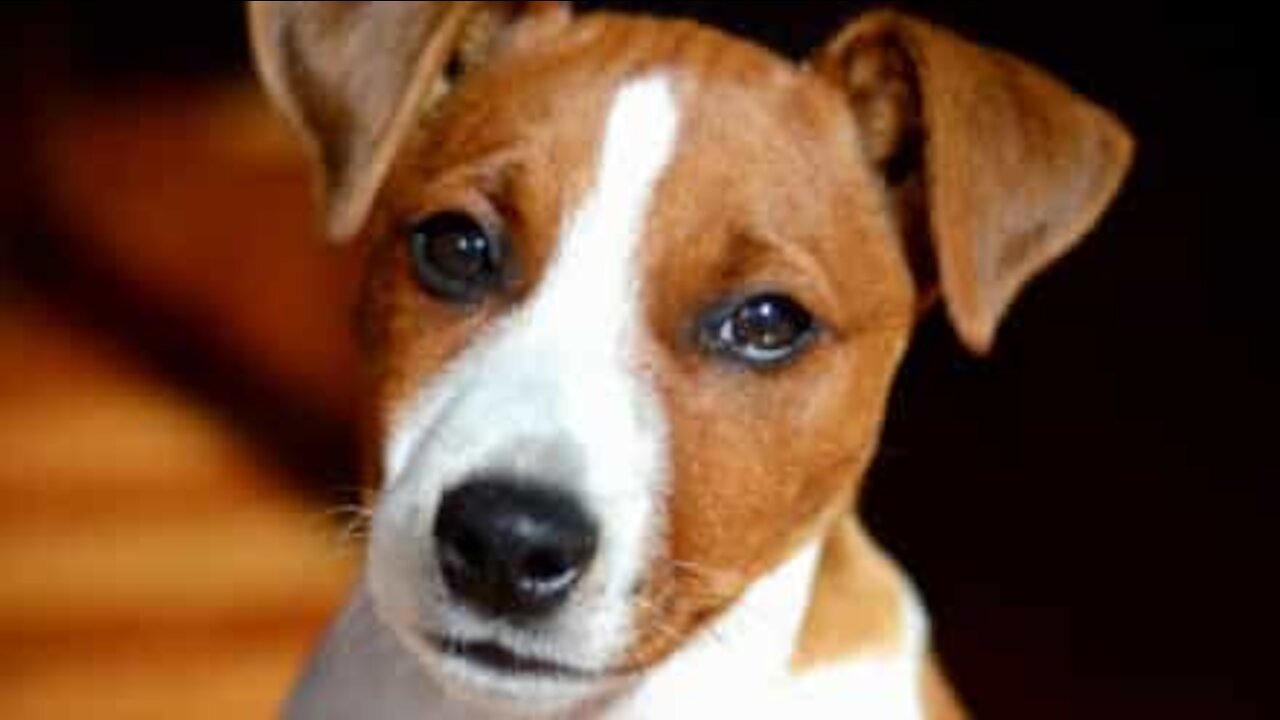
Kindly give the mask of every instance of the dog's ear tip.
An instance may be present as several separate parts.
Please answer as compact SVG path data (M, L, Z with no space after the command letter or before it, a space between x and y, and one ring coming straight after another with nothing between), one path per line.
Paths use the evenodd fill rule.
M325 228L324 239L329 245L338 246L344 246L352 243L358 233L358 229L352 229L351 223L341 218L335 219L331 216L327 216L324 224Z
M1138 149L1138 142L1134 131L1119 114L1107 105L1081 95L1075 95L1077 102L1084 107L1091 116L1091 123L1103 146L1101 153L1115 175L1122 177L1128 174L1134 162Z
M1109 175L1101 191L1104 198L1104 207L1096 214L1100 217L1105 209L1120 193L1133 174L1139 153L1139 144L1133 132L1116 116L1105 110L1104 134L1109 156Z
M968 352L976 357L983 358L990 356L996 343L997 331L993 323L969 322L961 321L952 315L951 323L961 343Z
M1113 156L1113 163L1117 177L1116 189L1133 170L1139 151L1138 142L1132 130L1116 115L1103 109L1105 131Z
M966 294L960 289L943 287L941 294L943 307L948 323L960 344L972 355L978 357L988 357L996 343L1000 322L1001 310L970 292ZM943 279L942 285L955 285L955 278L949 284L947 279ZM978 288L966 288L975 292Z
M325 239L332 245L347 245L361 232L367 213L367 203L361 203L355 198L340 196L336 197L331 194L321 198L324 208L322 219Z

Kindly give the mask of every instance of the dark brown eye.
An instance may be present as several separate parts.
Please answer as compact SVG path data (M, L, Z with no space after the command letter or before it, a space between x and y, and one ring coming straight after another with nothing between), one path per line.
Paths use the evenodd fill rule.
M808 344L815 331L815 323L811 314L794 300L782 294L767 293L749 297L713 314L702 332L704 341L712 350L753 366L766 367L786 361Z
M407 231L414 274L420 285L428 292L442 299L453 302L475 302L499 287L501 279L501 242L476 220L461 212L444 212L429 217L410 226Z

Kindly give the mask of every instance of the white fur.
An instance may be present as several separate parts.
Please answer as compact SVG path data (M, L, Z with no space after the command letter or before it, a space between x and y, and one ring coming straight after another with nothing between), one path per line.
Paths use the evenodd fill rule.
M902 634L894 645L794 675L788 667L808 601L818 552L815 545L805 548L773 572L759 579L736 605L677 654L617 694L612 702L548 716L576 720L663 720L678 718L784 718L788 720L924 720L919 687L925 654L926 618L910 584L902 582ZM361 591L329 637L285 713L290 720L418 720L511 720L513 710L484 710L452 698L373 614L367 596Z
M631 590L646 568L660 524L666 474L666 427L659 403L640 369L637 350L643 326L636 252L644 233L653 190L674 153L678 137L679 109L670 79L655 74L626 84L617 91L605 120L593 187L577 209L567 215L555 254L532 298L475 340L394 424L385 457L390 479L374 518L369 567L373 609L436 674L463 692L551 706L579 699L575 689L556 683L496 676L431 651L420 639L423 630L472 641L498 641L513 650L592 671L610 666L630 644ZM477 616L447 598L435 564L431 530L441 493L482 471L506 472L569 489L582 500L600 526L599 553L567 606L533 631Z
M789 678L789 665L808 603L818 556L817 542L813 542L771 573L756 580L746 593L708 629L652 672L630 698L626 698L609 717L633 719L701 717L713 708L715 716L738 717L775 705L778 694Z
M821 719L924 720L920 686L928 623L913 591L905 581L901 586L903 635L890 648L869 650L837 663L821 665L798 675L789 667L810 598L818 551L816 542L758 581L712 628L645 679L632 699L608 713L607 718L643 719L700 717Z

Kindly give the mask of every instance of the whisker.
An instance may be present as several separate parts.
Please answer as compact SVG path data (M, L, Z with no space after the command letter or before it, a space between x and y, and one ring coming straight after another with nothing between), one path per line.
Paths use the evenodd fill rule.
M347 503L333 506L314 513L313 518L318 530L327 540L326 546L338 556L345 556L368 536L375 510L362 504L354 503Z

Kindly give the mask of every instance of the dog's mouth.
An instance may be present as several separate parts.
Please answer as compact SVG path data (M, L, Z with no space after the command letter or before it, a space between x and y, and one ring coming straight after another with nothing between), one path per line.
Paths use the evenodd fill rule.
M461 661L498 675L515 678L543 679L577 681L587 681L601 679L601 673L571 666L551 660L517 652L500 643L489 641L471 641L430 634L425 636L430 645L444 656Z

